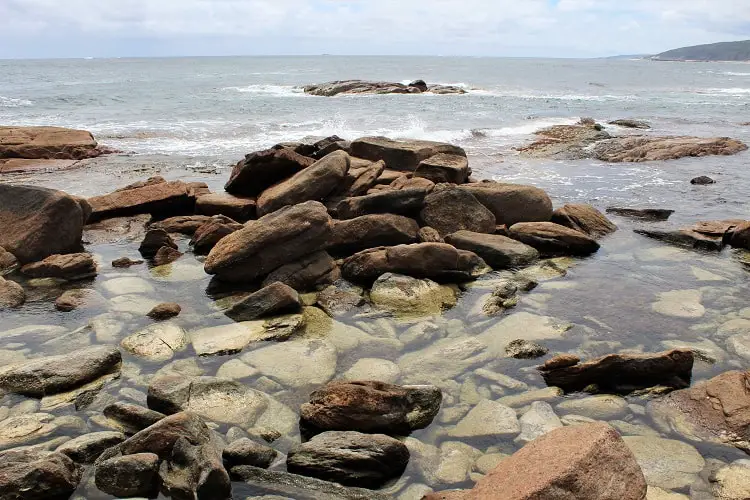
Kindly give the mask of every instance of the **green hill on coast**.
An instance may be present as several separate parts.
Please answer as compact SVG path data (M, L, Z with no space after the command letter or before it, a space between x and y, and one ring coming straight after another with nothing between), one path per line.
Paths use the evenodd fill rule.
M653 56L652 59L662 61L723 61L750 62L750 39L745 41L727 42L693 46L675 49Z

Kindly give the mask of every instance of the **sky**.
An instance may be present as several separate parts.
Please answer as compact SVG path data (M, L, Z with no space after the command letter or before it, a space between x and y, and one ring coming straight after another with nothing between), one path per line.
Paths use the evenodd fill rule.
M240 55L447 55L527 57L599 57L623 54L653 54L682 46L750 38L750 0L733 0L0 0L0 58L110 57Z

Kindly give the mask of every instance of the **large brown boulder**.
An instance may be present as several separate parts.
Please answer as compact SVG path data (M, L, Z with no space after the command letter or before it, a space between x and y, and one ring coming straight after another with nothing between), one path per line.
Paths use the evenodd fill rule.
M616 231L618 227L599 211L590 205L584 204L567 204L553 212L552 222L581 232L593 238L603 237Z
M504 460L492 471L477 482L473 489L459 492L432 493L426 496L424 500L572 500L576 499L617 500L645 500L647 492L646 480L635 458L615 429L603 422L555 429L528 444L509 458Z
M266 286L237 303L224 313L235 321L239 322L244 321L251 321L262 317L300 311L301 303L297 291L285 284L280 282L275 282Z
M211 432L201 417L193 413L187 412L179 412L161 419L150 426L140 431L118 446L114 453L106 453L100 458L99 462L112 458L106 455L115 455L119 452L123 455L130 455L142 453L154 453L162 459L168 459L176 442L181 439L185 439L192 444L196 445L208 443L211 439Z
M269 187L283 180L312 165L315 160L299 154L290 149L282 147L275 147L270 149L249 154L235 166L224 189L229 193L238 196L256 196Z
M238 223L228 223L218 220L214 220L199 227L196 231L191 239L190 244L193 248L194 253L198 255L207 255L221 239L245 227Z
M464 184L459 188L470 193L494 214L498 225L505 225L509 226L519 222L535 222L550 221L553 209L551 200L545 191L534 186L511 184L506 184L494 182Z
M594 158L609 162L637 162L671 160L687 157L699 157L715 155L732 155L747 150L747 146L740 141L726 137L716 138L679 137L625 136L604 140L595 144L592 151Z
M222 215L230 218L234 220L242 222L257 218L256 202L255 198L242 198L227 194L220 194L216 193L199 196L196 201L196 213L211 216Z
M540 368L543 377L548 385L560 388L567 392L581 391L593 385L600 389L622 393L628 393L636 390L660 385L677 389L682 389L690 385L695 354L690 350L673 350L668 352L633 355L629 354L613 354L581 363L564 363L564 366L556 366L555 358Z
M429 180L437 184L444 183L462 184L467 181L470 171L467 158L462 155L440 153L420 162L414 174L415 177L424 178Z
M22 286L13 281L7 280L4 278L0 277L0 310L8 308L17 308L24 304L26 300L26 294Z
M474 253L457 249L450 245L442 243L421 243L389 247L381 247L362 251L346 259L341 268L342 276L349 281L361 283L372 283L380 276L387 273L396 273L421 278L428 278L437 281L470 281L489 271L485 262Z
M373 161L384 160L387 169L401 171L414 172L421 162L441 153L466 156L465 151L460 147L449 144L430 141L413 140L403 141L389 139L385 137L365 137L353 141L351 147L351 155Z
M496 219L493 213L480 203L472 194L457 187L444 185L436 187L434 191L426 196L420 216L424 224L437 230L442 237L458 231L466 230L481 233L494 233L496 226Z
M664 397L649 403L648 411L655 420L671 430L676 431L693 440L729 444L750 453L750 390L750 372L742 371L730 371L686 389L675 391Z
M28 127L0 126L0 158L42 159L77 160L96 157L103 153L97 147L97 143L91 133L83 130L78 130L55 127Z
M502 269L520 267L531 263L539 258L539 252L534 248L519 241L500 235L479 233L468 231L459 231L446 237L444 241L460 249L470 251L478 255L489 265L495 269Z
M320 201L330 194L341 183L345 177L350 165L349 155L343 151L336 151L323 158L307 168L299 172L290 178L265 190L257 199L257 207L258 215L262 216L268 214L288 205L294 205L308 201Z
M12 449L0 453L0 497L4 500L49 500L69 498L77 488L83 473L83 468L79 466L64 454L31 448L27 449Z
M217 219L204 215L186 215L167 218L167 219L155 222L149 225L149 229L160 229L165 231L168 233L177 233L185 235L192 236L201 226ZM221 219L224 220L228 218L224 217Z
M174 181L168 182L158 178L152 182L138 183L105 195L89 198L88 201L93 211L89 222L93 222L108 218L139 214L150 214L158 218L164 218L177 215L193 214L195 205L195 196L192 188L187 184L181 181Z
M433 386L400 386L374 381L354 381L352 382L332 382L311 394L309 402L302 405L300 412L300 421L306 433L313 434L325 431L340 431L381 432L387 434L403 435L428 426L438 413L442 399L441 390Z
M340 278L340 271L336 263L330 255L324 251L315 252L296 261L280 267L270 273L263 281L263 287L276 282L281 282L296 290L303 291L315 290L320 287L331 284Z
M314 200L284 208L253 221L248 222L243 228L221 239L211 251L205 262L205 269L208 274L215 275L222 280L238 282L251 281L262 277L282 266L325 247L331 235L333 223L324 205Z
M87 253L74 253L76 254L53 255L39 262L28 264L21 268L21 272L25 275L32 278L56 278L68 280L80 280L90 278L97 275L97 265L92 255Z
M389 213L403 215L417 214L423 206L428 191L423 188L407 188L400 190L385 190L367 195L349 198L340 201L336 206L334 211L338 219L349 219L369 214L382 213Z
M750 221L746 221L738 225L732 229L731 233L728 238L728 241L731 246L739 248L750 249Z
M333 233L329 243L329 252L336 254L350 254L364 249L382 246L390 246L417 242L419 227L415 220L406 217L392 214L372 214L341 221L334 221Z
M596 241L581 232L550 222L529 222L515 224L507 230L510 237L535 248L544 256L566 255L585 256L596 252L600 247Z
M14 255L22 263L35 262L51 255L77 252L82 249L82 231L90 210L88 203L63 192L39 187L16 185L0 184L0 246Z

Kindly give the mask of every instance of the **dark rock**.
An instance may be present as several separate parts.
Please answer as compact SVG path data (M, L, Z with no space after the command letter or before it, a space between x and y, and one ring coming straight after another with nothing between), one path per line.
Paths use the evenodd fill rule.
M334 135L316 142L313 146L315 147L316 151L312 153L311 157L318 160L334 152L338 151L349 152L351 143L339 137Z
M162 419L132 436L120 445L116 451L124 455L130 455L142 453L154 453L161 459L169 459L175 444L181 437L195 445L208 443L211 439L211 432L204 422L199 416L188 412L180 412Z
M149 318L160 321L169 319L178 316L181 312L181 305L174 303L163 303L154 307L147 315Z
M643 236L661 241L677 246L708 251L721 251L724 245L721 238L709 236L692 230L686 229L668 231L648 230L642 230L634 230L634 232Z
M329 251L334 254L347 255L365 249L383 246L389 246L416 242L419 225L412 219L394 214L373 214L342 221L334 221L333 233L329 243Z
M543 377L549 386L559 387L567 392L580 391L591 385L595 385L600 389L627 393L640 389L661 385L678 389L689 387L692 374L694 355L691 350L675 350L656 354L628 355L613 354L570 366L551 368L546 365L541 368Z
M111 419L119 424L130 434L134 434L155 424L167 416L163 414L134 404L116 402L104 408L103 413L106 417Z
M188 439L181 437L176 442L172 450L171 456L160 465L159 476L162 482L162 490L169 498L178 498L208 500L228 500L232 498L232 492L231 483L228 472L224 469L219 445L214 439L207 443L201 444L192 444Z
M537 343L528 341L521 339L513 340L506 346L505 351L506 355L512 358L519 359L535 359L544 356L549 353L549 349Z
M441 153L420 162L414 174L415 177L428 179L436 184L443 183L463 184L467 181L470 171L467 158L463 155L446 154Z
M90 208L86 202L60 191L30 186L0 184L0 244L6 251L11 253L22 263L36 262L51 255L78 252L82 250L82 232Z
M276 211L284 206L295 205L308 201L318 201L323 199L334 191L339 184L344 180L350 165L350 159L348 154L342 151L337 151L319 160L309 167L299 172L290 178L265 190L257 199L257 207L258 215L262 216Z
M474 253L457 249L450 245L438 243L422 243L410 245L402 245L391 247L383 247L362 251L346 259L341 268L343 278L356 283L371 283L385 273L397 273L419 278L427 278L439 281L472 281L489 270L483 260Z
M235 224L225 223L218 221L212 221L200 227L193 236L189 244L193 246L194 253L198 255L207 255L219 241L230 234L243 228L243 224Z
M427 191L421 188L410 188L399 190L388 190L368 195L344 199L335 206L335 213L339 219L349 219L370 214L378 214L387 213L405 215L417 213L422 209Z
M285 179L310 166L314 163L314 159L298 154L290 149L282 147L277 147L270 149L249 154L235 166L225 187L226 192L234 195L252 197L258 195L271 186Z
M581 232L550 222L530 222L515 224L509 228L509 235L513 238L537 249L542 256L568 255L585 256L597 252L600 247L596 241Z
M92 464L106 449L119 444L125 441L126 436L119 432L104 431L84 435L73 439L64 443L54 451L64 454L77 463L84 464Z
M206 215L186 215L173 217L150 224L149 229L160 229L165 231L168 233L177 233L190 236L194 234L197 229L203 225L214 220L210 217Z
M145 262L142 260L132 260L126 257L122 257L115 260L111 263L113 267L118 268L128 268L137 265L143 264Z
M747 388L750 384L750 372L738 371L729 371L709 380L698 383L694 387L673 392L662 398L652 401L648 407L649 414L663 422L672 430L676 430L693 440L727 444L738 448L750 454L750 441L747 436L750 425L750 393Z
M400 477L409 461L409 451L403 443L391 437L381 434L364 434L357 432L325 432L290 450L287 459L287 468L290 472L351 486L361 486L374 489L383 486L387 481Z
M647 484L638 462L616 430L606 423L593 423L559 428L547 433L528 444L509 458L502 460L496 468L478 481L472 490L436 493L425 496L424 500L450 499L455 500L527 500L556 499L646 500Z
M470 251L478 255L489 265L495 269L503 269L523 266L531 263L539 258L539 252L534 248L519 241L499 235L465 231L460 231L446 236L445 241L459 249Z
M450 144L428 141L411 140L407 141L399 141L381 137L365 137L352 142L351 155L373 161L383 160L386 164L386 168L399 171L414 172L422 161L441 153L466 156L465 152L462 148Z
M162 182L157 182L136 187L130 187L105 195L89 198L88 202L93 210L88 222L94 222L109 218L138 214L149 214L161 219L172 216L194 213L195 197L191 188L186 183L179 181L166 182L162 178Z
M750 221L739 224L733 228L728 236L728 243L732 246L738 248L750 249Z
M17 308L24 304L26 300L26 294L23 288L17 283L0 277L0 310L7 308Z
M69 498L77 488L82 476L82 468L74 463L71 459L64 454L31 449L14 449L0 452L0 497L4 500L61 500Z
M276 282L281 282L296 290L303 291L313 290L321 286L325 286L331 284L340 278L340 271L336 263L330 255L324 251L320 251L311 254L296 261L278 268L269 274L263 281L262 285L267 286Z
M158 456L152 453L138 453L125 456L117 457L99 463L95 470L95 483L98 489L113 496L125 498L134 497L154 497L159 491L159 470L160 460Z
M269 471L260 468L249 466L236 466L231 469L231 475L234 480L241 481L255 493L272 497L292 498L296 500L391 500L390 496L359 488L347 488L339 484L285 472Z
M300 424L310 434L331 430L342 431L377 432L400 435L406 435L413 431L427 427L432 421L439 410L442 399L441 390L433 386L402 386L370 381L360 382L332 382L321 389L312 393L309 402L302 405L300 413Z
M691 180L691 184L696 185L704 185L715 184L716 182L715 180L707 176L701 176L694 178Z
M571 354L561 354L555 356L547 361L540 368L540 370L545 371L550 371L569 367L577 365L582 361L578 356Z
M149 229L139 248L139 252L146 258L153 258L162 247L167 247L177 249L177 245L165 230L161 229Z
M650 129L651 127L649 123L645 121L629 119L619 119L608 122L609 124L618 126L626 128L645 129Z
M237 197L227 194L208 194L197 198L196 203L196 212L203 215L212 216L221 215L229 217L234 220L242 222L257 218L256 200L253 198L243 198Z
M16 365L0 373L0 389L27 396L40 398L46 396L74 389L108 374L119 373L121 364L121 355L118 349L110 346L97 346L76 351L63 355L43 357L35 359Z
M222 455L224 460L230 468L239 465L247 465L266 469L273 463L278 453L273 449L265 445L257 443L247 438L243 438L229 444L223 451Z
M617 230L617 226L610 221L600 212L592 206L584 204L567 204L553 212L551 221L555 223L578 231L596 239L612 233Z
M494 233L496 225L496 220L494 214L486 208L470 193L462 190L457 187L443 186L427 195L424 201L424 206L420 215L423 222L427 225L434 228L444 237L449 234L464 230L472 231L478 233Z
M428 90L428 86L424 80L418 79L419 80L415 80L408 84L409 87L414 87L418 89L422 92L426 92Z
M462 185L459 188L472 194L475 198L495 215L497 225L505 225L510 226L519 222L539 222L550 221L552 214L552 203L548 195L541 189L531 186L490 182L482 182Z
M642 209L624 208L610 207L605 212L624 217L639 219L654 221L666 221L674 212L674 210L662 209Z
M176 261L184 255L178 250L168 246L162 246L157 252L153 258L154 266L161 266L169 264Z
M72 281L90 278L97 275L97 266L91 254L85 253L75 253L77 254L53 255L39 262L25 265L21 268L21 272L25 275L31 278L58 278Z
M332 285L319 292L317 298L317 304L330 316L335 317L345 314L355 308L364 305L365 301L364 297L360 293L344 286L340 286Z
M419 229L418 236L418 241L421 243L444 243L444 240L438 231L434 228L426 226Z
M221 239L211 251L205 262L205 269L208 274L216 275L219 279L232 282L244 282L260 278L283 265L289 263L318 250L326 245L331 235L333 223L324 206L320 202L311 201L301 204L284 208L257 220L248 222L243 228Z
M279 282L274 282L249 296L233 306L224 313L235 321L251 321L266 316L298 311L301 307L300 299L298 294L294 289L283 283Z

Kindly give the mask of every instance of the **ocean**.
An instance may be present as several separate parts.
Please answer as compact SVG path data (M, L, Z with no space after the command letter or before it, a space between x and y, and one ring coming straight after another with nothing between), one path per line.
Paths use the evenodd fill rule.
M615 135L633 132L605 124L614 119L631 118L649 121L652 135L729 136L750 143L750 65L723 63L672 63L621 59L571 60L423 57L317 57L259 57L0 61L0 124L66 126L92 131L101 144L122 150L123 154L95 159L82 168L52 173L5 175L0 182L29 183L62 189L83 196L99 195L152 175L204 182L219 192L233 165L246 154L285 141L312 140L335 134L347 140L370 135L452 142L466 148L475 177L536 185L548 191L556 207L570 202L591 204L603 211L609 206L666 208L676 210L668 223L649 224L612 216L620 231L604 239L601 250L590 258L561 261L564 271L539 270L540 285L510 312L549 316L574 326L564 337L542 341L554 352L575 352L585 359L615 352L656 352L680 346L698 349L702 354L694 370L694 382L747 365L750 355L750 253L730 249L713 254L690 251L643 238L632 231L642 227L676 228L704 220L750 218L750 154L631 164L607 164L594 160L558 161L522 158L515 149L533 140L533 132L548 125L576 123L581 117L593 117ZM51 309L57 291L36 283L30 302L19 311L0 312L1 330L38 325L60 325L70 332L63 343L0 334L0 349L23 349L26 354L52 354L100 340L80 336L96 313L121 326L109 339L118 340L149 323L122 302L64 314ZM178 301L187 313L180 317L186 330L221 325L201 260L188 253L169 270L140 267L118 272L107 267L88 285L108 298L107 280L127 276L149 281L144 294L149 300ZM458 375L432 381L444 390L444 408L439 421L413 436L434 447L458 439L448 437L458 415L481 399L513 396L545 387L531 361L497 360L492 367L523 382L523 386L500 387L475 374L473 365ZM466 95L405 95L314 97L303 94L301 85L351 78L405 82L420 78L427 82L463 86ZM650 395L633 395L615 416L603 417L622 431L687 442L704 457L729 463L745 455L735 449L690 441L663 426L647 411ZM476 312L492 289L480 284L463 289L460 304L436 321L447 338L458 341L475 336L503 318L476 321ZM426 473L419 457L414 457L403 479L386 491L397 497L428 488L471 487L469 475L452 482ZM127 376L106 391L112 398L145 391L148 376L161 367L128 357ZM339 377L360 358L382 358L403 368L404 356L430 346L407 347L403 352L380 351L364 343L339 358L334 372ZM384 338L399 338L414 323L357 316L340 321ZM513 453L521 444L484 438L459 440L485 454ZM136 252L138 241L92 248L101 263ZM294 412L309 394L310 387L286 387L273 394ZM188 349L176 358L198 364L202 373L214 376L226 358L195 358ZM690 473L664 486L686 494L698 473ZM690 178L706 174L718 182L708 186L691 186ZM284 453L299 437L292 430L278 445ZM561 417L575 411L559 407L562 397L547 400ZM85 498L100 497L81 486Z

